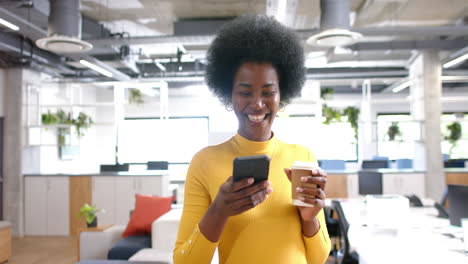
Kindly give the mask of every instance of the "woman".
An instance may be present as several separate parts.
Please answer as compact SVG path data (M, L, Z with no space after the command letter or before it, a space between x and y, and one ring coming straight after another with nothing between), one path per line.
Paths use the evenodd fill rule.
M312 170L309 177L302 177L303 187L297 189L305 203L311 204L315 207L297 207L291 204L290 167L294 161L317 161L306 147L282 143L274 137L271 127L278 110L300 93L305 78L303 50L300 42L292 31L267 16L245 16L230 22L221 29L208 51L206 78L209 87L226 106L233 109L238 119L238 131L236 135L222 144L205 148L195 155L189 167L185 188L184 208L174 254L174 263L209 263L217 246L220 263L269 263L297 263L324 263L330 252L330 242L323 213L326 177L322 171ZM232 178L233 160L237 156L268 154L271 158L269 180L256 183L251 178L234 182Z

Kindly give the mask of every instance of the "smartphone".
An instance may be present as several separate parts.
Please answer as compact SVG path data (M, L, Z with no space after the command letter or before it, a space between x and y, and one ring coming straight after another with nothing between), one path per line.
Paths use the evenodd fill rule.
M255 156L244 156L235 158L233 162L233 177L234 181L238 181L245 178L249 178L253 177L255 182L263 181L268 179L270 159L270 157L266 155L257 155Z

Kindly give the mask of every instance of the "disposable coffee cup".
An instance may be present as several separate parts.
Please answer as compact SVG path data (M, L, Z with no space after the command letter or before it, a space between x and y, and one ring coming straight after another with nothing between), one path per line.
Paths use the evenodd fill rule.
M304 185L304 183L300 181L302 176L311 176L311 170L320 168L316 162L311 162L295 161L291 167L292 173L291 181L292 183L292 204L298 206L313 207L313 205L303 202L298 198L302 195L296 191L296 188ZM316 186L310 186L313 187L318 187Z

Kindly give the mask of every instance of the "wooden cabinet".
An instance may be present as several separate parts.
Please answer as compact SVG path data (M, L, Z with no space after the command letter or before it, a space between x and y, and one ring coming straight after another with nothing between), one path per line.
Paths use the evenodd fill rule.
M25 231L26 235L48 235L67 236L69 233L69 179L65 176L33 176L31 177L25 177Z

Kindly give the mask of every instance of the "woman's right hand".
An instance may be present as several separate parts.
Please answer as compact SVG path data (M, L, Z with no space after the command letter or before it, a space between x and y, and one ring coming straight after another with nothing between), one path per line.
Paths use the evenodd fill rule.
M233 177L231 175L224 184L222 184L216 197L212 205L214 208L216 213L223 217L227 218L235 215L240 214L253 208L264 201L273 190L271 187L271 183L267 180L255 183L253 178L248 178L240 180L236 182L233 181Z

